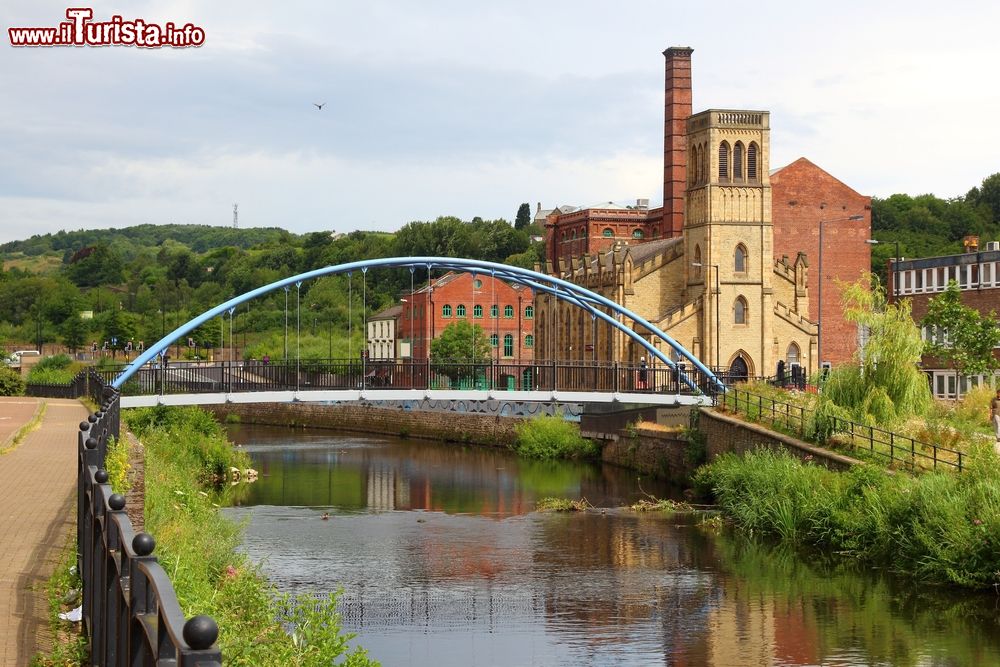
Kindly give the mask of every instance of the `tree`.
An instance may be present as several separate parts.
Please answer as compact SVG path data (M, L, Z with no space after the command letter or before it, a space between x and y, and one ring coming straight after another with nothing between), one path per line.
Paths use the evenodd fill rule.
M61 327L61 331L64 343L71 352L76 352L85 345L87 336L89 329L86 322L77 313L67 318L63 323Z
M891 426L912 416L925 413L932 400L926 377L917 367L924 347L919 329L912 319L910 300L889 304L886 299L885 292L874 275L868 274L854 283L841 285L845 318L868 331L867 341L859 351L857 361L833 369L823 385L817 427L824 436L829 424L825 419L832 415L874 425Z
M522 229L530 225L532 221L531 218L531 212L530 205L526 202L520 205L517 212L515 221L514 228L518 230Z
M953 279L942 294L931 299L928 304L928 311L922 322L925 326L933 328L934 333L925 344L925 352L953 365L957 376L983 375L995 370L1000 366L992 351L1000 344L1000 329L995 310L985 315L961 302L961 290Z
M486 362L490 359L491 348L488 336L480 325L472 325L465 320L450 323L438 337L431 341L430 354L435 372L441 373L452 380L473 377L474 364Z

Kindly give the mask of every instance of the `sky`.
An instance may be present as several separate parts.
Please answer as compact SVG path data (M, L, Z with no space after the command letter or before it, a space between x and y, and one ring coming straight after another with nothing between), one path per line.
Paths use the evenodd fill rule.
M395 230L411 221L447 216L513 219L521 202L548 207L649 198L654 207L662 201L664 48L692 46L694 112L711 107L771 111L771 169L804 156L863 194L884 197L897 192L957 197L1000 169L1000 89L998 85L1000 2L799 1L758 3L578 0L382 0L275 3L244 0L72 3L93 9L95 22L113 17L199 26L206 36L199 48L73 47L13 48L6 33L9 27L50 27L66 20L67 5L43 0L4 0L0 74L0 242L64 230L175 223L231 225L233 204L238 202L240 227L279 226L297 233L314 231Z

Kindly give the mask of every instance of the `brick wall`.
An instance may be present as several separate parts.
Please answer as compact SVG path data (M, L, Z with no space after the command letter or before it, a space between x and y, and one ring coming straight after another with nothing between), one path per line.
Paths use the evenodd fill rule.
M807 457L834 470L846 470L855 465L860 465L860 461L809 444L786 435L771 431L759 425L745 422L707 408L700 408L698 430L706 437L708 461L712 461L721 454L729 452L743 454L763 446L775 450L782 449L803 459Z
M351 404L329 405L314 403L269 403L265 404L232 404L206 407L222 421L229 415L237 415L243 423L298 427L323 428L417 438L421 438L504 447L510 446L516 439L515 428L522 418L444 412L408 411L398 408L382 408L366 405Z
M851 360L857 344L856 326L844 319L837 280L855 282L862 272L870 270L870 246L864 242L871 237L870 198L860 194L804 158L800 159L771 174L774 240L773 251L776 258L787 255L792 262L800 251L806 252L809 268L809 319L817 323L819 316L819 281L822 280L823 312L821 331L823 361L840 364ZM820 221L828 221L823 224L823 277L819 271L819 235ZM845 220L852 215L863 215L860 221Z

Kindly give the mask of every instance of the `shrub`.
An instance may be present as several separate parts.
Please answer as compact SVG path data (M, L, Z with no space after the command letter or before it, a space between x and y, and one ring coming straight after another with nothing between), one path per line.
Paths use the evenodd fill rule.
M578 459L595 458L600 454L600 447L591 441L580 436L578 425L555 416L541 416L522 422L517 429L518 437L515 449L522 456L541 459L568 458Z
M25 384L19 372L4 365L0 364L0 396L14 396L23 394L25 388Z

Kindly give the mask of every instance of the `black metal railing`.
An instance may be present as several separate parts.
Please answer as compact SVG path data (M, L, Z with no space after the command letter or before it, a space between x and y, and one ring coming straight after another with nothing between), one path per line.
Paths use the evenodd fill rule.
M714 394L720 389L707 375L693 368L683 370L693 386L686 383L678 371L662 365L650 366L632 363L576 361L522 361L506 360L481 362L420 360L400 360L396 361L331 359L327 360L230 361L214 363L189 363L149 364L137 371L121 387L123 395L150 395L200 393L306 390L369 390L390 389L498 391L577 391L627 393ZM101 377L109 384L124 370L123 366L100 370Z
M736 386L730 386L724 394L716 397L716 406L742 415L749 420L769 425L780 431L818 442L846 445L873 458L884 461L891 467L899 465L913 471L947 469L962 471L965 464L965 453L925 442L889 430L863 424L831 415L818 416L815 410L744 390Z
M195 616L185 622L169 577L152 554L156 541L146 533L136 533L125 511L125 497L112 491L104 465L109 439L118 437L120 432L119 393L106 384L95 372L90 381L92 397L99 398L100 409L80 425L78 440L79 463L78 468L77 564L83 587L83 624L90 646L89 665L164 665L213 667L222 664L221 653L215 643L219 628L209 616Z

